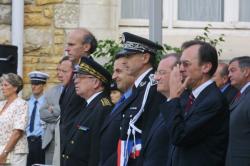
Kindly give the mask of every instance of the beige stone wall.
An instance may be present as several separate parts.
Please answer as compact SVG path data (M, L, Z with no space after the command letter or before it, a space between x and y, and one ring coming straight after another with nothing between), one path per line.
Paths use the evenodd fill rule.
M57 64L63 55L64 53L65 38L65 34L68 29L78 27L78 23L79 17L77 13L78 12L79 0L25 0L24 17L24 41L23 70L24 88L23 95L25 98L30 95L30 88L29 79L27 74L33 70L37 70L45 72L49 74L50 78L48 82L47 88L58 82L57 81L56 74L56 68ZM11 44L11 0L0 0L0 44ZM62 8L63 5L64 11Z
M23 95L24 97L29 96L30 92L30 88L29 79L27 75L30 71L37 70L42 71L47 73L50 75L50 79L48 81L47 88L57 82L56 73L56 67L64 52L65 29L63 27L59 27L59 28L55 26L55 7L56 5L64 3L64 0L34 0L27 3L25 3L24 14L24 59L23 78L25 83Z

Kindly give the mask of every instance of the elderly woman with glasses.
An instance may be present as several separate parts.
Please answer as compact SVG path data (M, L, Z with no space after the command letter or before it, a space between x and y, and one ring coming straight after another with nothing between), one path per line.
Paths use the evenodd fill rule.
M25 131L28 121L28 106L26 101L18 97L18 93L22 90L23 86L23 82L21 77L13 73L9 73L7 74L3 74L1 78L0 77L1 83L1 89L4 96L6 99L0 102L0 164L7 164L13 166L26 166L27 155L28 151L27 140L25 135Z

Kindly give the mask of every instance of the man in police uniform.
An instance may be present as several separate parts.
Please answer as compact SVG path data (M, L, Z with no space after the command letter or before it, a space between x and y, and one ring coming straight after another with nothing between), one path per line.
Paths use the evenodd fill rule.
M83 98L87 101L87 105L82 109L71 130L65 139L66 141L65 146L61 149L62 155L61 166L94 166L98 165L99 159L100 130L104 120L107 114L111 111L112 107L112 103L110 99L109 93L109 89L111 80L111 75L99 64L92 59L83 57L81 61L79 66L75 72L74 76L75 80L74 81L77 95L81 96Z
M135 77L135 82L133 86L131 96L127 99L126 106L124 106L120 128L120 137L118 145L118 165L137 165L139 161L138 158L140 154L142 143L145 139L150 128L159 111L153 109L163 100L163 96L156 92L156 83L153 78L154 69L155 63L155 57L157 50L163 49L161 46L147 39L125 32L123 34L123 49L116 55L119 57L127 57L127 63L126 63L129 74Z
M33 71L28 74L31 82L32 94L29 100L28 99L29 109L29 121L28 126L26 130L28 141L29 152L27 160L27 166L32 166L30 165L38 163L43 164L44 162L44 153L42 149L42 136L44 132L44 131L42 126L44 122L41 121L40 117L40 113L39 111L41 107L44 103L45 101L44 94L43 94L46 82L49 77L49 75L45 73L38 71Z

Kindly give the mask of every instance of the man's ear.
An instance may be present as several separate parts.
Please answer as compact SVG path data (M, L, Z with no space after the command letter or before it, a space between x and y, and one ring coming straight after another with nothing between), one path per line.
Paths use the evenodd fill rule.
M212 64L210 63L206 63L202 64L202 72L206 74L208 74L212 67Z
M101 83L102 82L98 79L97 78L93 79L93 85L94 89L95 89L99 87L100 87Z
M143 63L145 64L149 63L150 58L150 54L148 53L144 53L143 56Z
M89 52L89 51L91 47L92 46L88 43L84 43L83 46L84 53L85 52Z
M242 69L242 71L244 75L244 77L249 78L250 78L250 68L246 68Z
M225 84L229 81L229 79L228 75L226 75L222 77L224 85Z

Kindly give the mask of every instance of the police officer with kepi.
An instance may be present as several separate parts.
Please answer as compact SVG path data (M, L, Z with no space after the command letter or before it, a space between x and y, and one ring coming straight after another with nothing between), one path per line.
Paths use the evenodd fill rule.
M29 109L29 121L27 129L26 129L28 141L29 152L27 160L27 166L30 166L37 163L42 164L44 163L44 153L42 149L42 136L44 132L43 130L42 123L43 123L40 118L40 111L39 113L40 108L44 103L45 101L44 94L43 94L46 82L49 77L49 75L45 73L38 71L33 71L28 74L31 82L32 94L29 100L28 99Z
M100 130L102 126L103 122L105 118L110 112L113 106L109 95L109 90L111 79L111 75L99 64L92 59L86 57L82 57L80 63L75 72L74 77L74 81L77 94L86 100L87 104L80 112L71 130L65 139L66 141L65 146L61 149L62 155L61 166L97 166L99 161L99 154L100 134Z
M158 50L162 49L161 46L149 40L127 32L123 32L123 48L117 55L117 57L126 57L127 59L126 65L127 65L128 74L134 77L135 81L132 90L131 96L127 99L126 106L123 107L122 119L120 129L120 137L118 145L118 165L140 165L139 163L140 153L142 149L143 145L142 144L147 136L148 132L151 127L154 120L158 115L159 111L156 111L154 108L160 104L163 99L162 95L156 91L156 82L153 75L154 71L156 57L155 56Z

